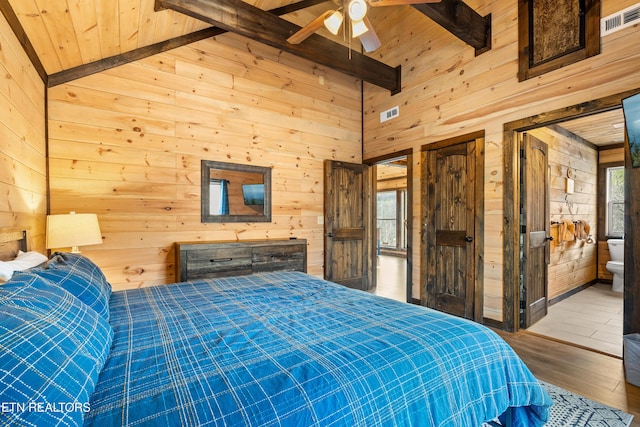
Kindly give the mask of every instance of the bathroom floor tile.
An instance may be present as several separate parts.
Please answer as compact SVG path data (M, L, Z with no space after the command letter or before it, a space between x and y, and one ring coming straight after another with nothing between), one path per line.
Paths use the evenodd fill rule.
M547 316L529 328L528 331L565 341L621 357L622 353L623 294L611 291L611 285L605 284L596 284L549 307Z

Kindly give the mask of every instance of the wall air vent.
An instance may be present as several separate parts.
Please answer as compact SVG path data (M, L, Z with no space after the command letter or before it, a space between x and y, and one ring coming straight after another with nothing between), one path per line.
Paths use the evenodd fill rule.
M380 113L380 123L382 123L386 121L394 118L398 116L399 116L399 106L396 106L392 108L387 110Z
M616 13L601 19L601 37L605 36L612 33L635 24L640 23L640 3L626 8Z

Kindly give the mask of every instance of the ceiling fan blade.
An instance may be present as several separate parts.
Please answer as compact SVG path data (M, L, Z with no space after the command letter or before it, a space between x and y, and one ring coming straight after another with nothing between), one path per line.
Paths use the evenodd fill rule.
M324 25L324 20L330 16L334 11L330 10L325 12L316 18L308 24L292 35L286 40L291 44L299 44L307 38L314 33Z
M369 0L369 5L373 7L388 6L407 5L414 4L437 3L442 0Z
M381 46L381 42L376 33L370 21L366 15L363 20L369 30L363 34L359 36L359 38L366 52L371 52L377 49Z

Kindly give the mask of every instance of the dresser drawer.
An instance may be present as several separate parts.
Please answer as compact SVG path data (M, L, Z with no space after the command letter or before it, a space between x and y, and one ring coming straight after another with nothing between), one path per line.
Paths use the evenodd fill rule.
M281 271L305 271L305 247L301 244L296 245L281 245L253 247L253 257L252 261L254 273L262 272Z
M194 279L212 277L221 277L246 274L251 274L252 270L252 259L245 249L241 248L213 248L209 249L194 250L186 252L186 274L189 280Z

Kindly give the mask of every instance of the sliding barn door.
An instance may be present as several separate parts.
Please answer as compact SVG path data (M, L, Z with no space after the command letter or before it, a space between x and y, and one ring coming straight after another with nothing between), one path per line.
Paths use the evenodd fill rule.
M521 322L521 327L528 328L547 314L548 299L547 298L548 287L549 239L550 224L549 219L548 177L548 149L547 144L528 134L524 134L523 141L521 164L522 198L521 205L522 213L522 245L521 268L523 276L523 283L521 287L521 298L525 312Z
M326 160L325 165L325 279L356 289L371 290L375 284L375 271L373 259L375 255L375 240L372 234L375 211L373 203L373 172L367 165Z

